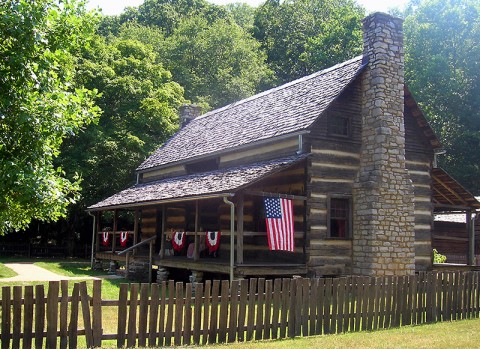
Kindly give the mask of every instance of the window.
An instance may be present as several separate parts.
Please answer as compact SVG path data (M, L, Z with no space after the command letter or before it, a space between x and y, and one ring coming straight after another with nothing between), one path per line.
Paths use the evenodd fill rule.
M350 118L336 115L330 115L328 118L328 133L331 135L343 136L347 137L350 136Z
M188 164L185 165L186 170L189 174L205 172L216 170L219 166L217 157L212 159L204 160L201 161Z
M350 215L350 200L346 198L331 198L329 202L329 208L328 227L329 237L334 238L350 238L350 221L351 223Z

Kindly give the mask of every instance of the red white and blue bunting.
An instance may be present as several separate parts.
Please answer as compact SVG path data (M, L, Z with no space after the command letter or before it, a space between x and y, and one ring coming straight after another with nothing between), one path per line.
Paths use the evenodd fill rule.
M108 231L104 231L103 233L102 231L102 245L104 246L108 246L109 244L109 237L110 235Z
M206 244L210 253L212 253L218 250L220 243L221 232L219 231L215 231L213 232L206 232Z
M127 245L128 237L128 233L127 231L123 231L121 232L120 233L120 243L122 247L125 247Z
M175 251L182 251L185 246L186 236L185 232L176 232L173 234L172 241L172 246Z

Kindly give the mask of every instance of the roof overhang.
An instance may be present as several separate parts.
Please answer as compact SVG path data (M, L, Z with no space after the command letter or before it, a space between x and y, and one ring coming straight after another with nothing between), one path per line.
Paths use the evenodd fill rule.
M168 203L210 199L234 196L236 192L247 187L260 180L272 174L285 169L305 159L309 154L304 154L229 168L165 179L133 186L118 193L98 203L87 208L89 212L119 209L131 209Z
M447 173L447 172L440 168L433 168L431 174L433 183L432 188L432 200L435 211L472 211L480 209L480 202L460 184Z

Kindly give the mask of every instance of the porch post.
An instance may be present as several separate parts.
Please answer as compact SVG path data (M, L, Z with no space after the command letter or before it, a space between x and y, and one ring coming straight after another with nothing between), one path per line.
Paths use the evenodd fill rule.
M234 203L228 200L226 195L223 198L224 202L230 206L230 222L231 220L230 229L230 282L231 284L233 280L234 258L234 233L235 208Z
M162 204L162 213L161 232L161 238L160 255L160 259L163 259L165 256L165 245L166 241L165 232L166 212L166 208L165 204Z
M99 252L100 250L100 244L99 233L101 230L101 223L102 211L99 211L97 215L97 225L95 241L91 243L93 243L95 244L95 248L96 252Z
M244 195L243 193L239 193L238 199L237 218L237 264L243 264L243 244L244 222Z
M115 237L118 227L118 211L116 210L114 210L114 215L113 228L112 245L112 253L114 253L116 249L116 235Z
M468 238L468 265L475 265L475 235L474 226L472 220L472 212L473 211L469 210L466 213L466 223Z
M93 217L92 235L91 254L91 269L93 269L94 263L94 253L95 249L94 248L97 234L96 227L96 222L98 215L97 213L93 214L90 212L88 212L89 215ZM29 256L30 258L30 254L29 252Z
M199 200L196 200L195 203L195 227L194 246L194 261L198 261L199 259L199 238L198 234L199 230Z
M139 229L138 225L139 219L139 211L137 208L134 213L134 240L133 245L136 245L138 242L138 235ZM136 253L136 249L135 249L131 252L134 254Z

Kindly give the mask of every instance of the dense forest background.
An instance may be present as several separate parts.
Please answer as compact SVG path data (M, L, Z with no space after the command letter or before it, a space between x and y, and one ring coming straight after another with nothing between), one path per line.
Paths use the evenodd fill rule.
M0 232L22 231L26 237L65 243L65 239L88 242L91 234L91 219L85 212L86 207L134 183L134 169L178 129L178 108L184 103L197 103L205 111L222 106L357 56L362 51L361 22L366 12L353 0L267 0L256 9L242 3L219 6L203 0L146 0L138 7L130 7L118 16L105 16L87 11L81 1L71 0L59 5L53 0L5 0L0 5L0 198ZM406 8L395 10L394 15L404 18L406 65L406 82L448 152L440 158L440 165L471 192L480 196L480 2L476 0L412 0Z

